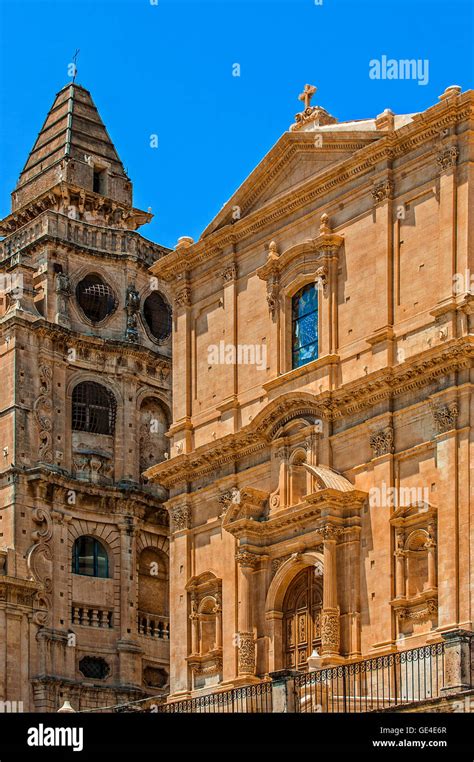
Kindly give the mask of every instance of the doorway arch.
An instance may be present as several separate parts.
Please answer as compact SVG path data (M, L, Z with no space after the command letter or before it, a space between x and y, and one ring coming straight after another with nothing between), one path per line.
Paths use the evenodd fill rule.
M320 590L322 606L323 578L323 555L315 551L310 551L303 553L295 553L279 567L269 587L266 599L266 622L269 645L269 672L289 668L287 664L286 651L287 634L284 629L291 612L288 606L291 602L291 592L293 584L297 579L301 572L305 571L309 575L314 575L314 584L311 588L311 596L316 598ZM313 626L310 638L312 647L314 638L312 634L317 633L317 624ZM293 668L305 669L306 665ZM314 608L312 599L309 608Z

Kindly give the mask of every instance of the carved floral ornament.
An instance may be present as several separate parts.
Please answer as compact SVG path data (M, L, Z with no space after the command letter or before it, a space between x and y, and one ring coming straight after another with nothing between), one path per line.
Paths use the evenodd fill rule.
M191 520L191 508L187 505L178 505L170 509L170 527L172 532L177 532L190 528Z
M253 634L252 632L238 632L238 662L239 674L253 674L255 670L255 644Z
M256 554L243 549L235 553L235 558L237 562L241 567L245 568L256 569L259 563L260 558Z
M456 427L456 422L459 414L458 405L456 401L447 404L441 405L432 404L432 411L435 427L437 434L442 434Z
M375 204L378 204L384 201L384 200L392 198L394 189L394 185L392 179L387 178L382 181L375 183L372 192L373 199Z
M221 276L224 282L225 283L233 281L237 279L238 270L237 269L237 263L233 262L224 268L226 269L221 272Z
M456 165L459 155L459 149L455 146L448 146L438 153L436 160L437 165L440 172L442 172Z
M344 531L343 527L328 523L321 527L316 530L324 542L331 541L336 541L342 535Z
M410 620L416 622L422 622L436 615L438 611L438 603L436 598L432 598L427 600L423 606L418 606L399 608L397 612L398 617L403 620Z
M174 301L175 307L187 307L191 306L191 288L188 286L184 286L177 290L175 296Z
M374 458L393 453L394 451L394 433L393 428L390 426L383 429L372 433L370 437L370 445L372 449Z

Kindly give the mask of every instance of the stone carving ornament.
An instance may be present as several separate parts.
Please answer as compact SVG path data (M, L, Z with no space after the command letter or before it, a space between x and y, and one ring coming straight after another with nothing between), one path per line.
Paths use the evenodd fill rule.
M458 407L457 402L452 402L452 403L433 408L433 417L437 433L444 433L450 430L456 426L456 422L458 415Z
M183 505L171 509L171 531L175 532L179 531L190 528L191 514L191 510L189 506Z
M375 432L370 436L370 443L373 453L373 457L379 457L383 455L393 453L394 449L394 434L392 426L388 428Z
M52 421L51 419L52 405L51 395L52 391L52 370L48 365L42 364L39 369L40 393L35 402L33 408L35 417L38 427L40 444L38 450L38 460L45 463L52 463Z
M246 632L244 633L240 632L238 642L238 659L239 673L253 674L255 669L255 646L252 632Z
M340 641L339 612L338 610L323 609L321 621L321 638L323 651L329 651L335 653L339 652Z

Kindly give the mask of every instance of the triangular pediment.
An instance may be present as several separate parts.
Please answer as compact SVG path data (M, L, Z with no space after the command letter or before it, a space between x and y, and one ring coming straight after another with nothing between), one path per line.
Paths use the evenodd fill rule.
M238 219L258 211L267 205L301 187L330 167L344 161L379 137L375 132L339 132L326 128L326 132L304 132L296 133L288 132L283 135L226 203L204 231L201 237L205 237L220 228L235 223Z

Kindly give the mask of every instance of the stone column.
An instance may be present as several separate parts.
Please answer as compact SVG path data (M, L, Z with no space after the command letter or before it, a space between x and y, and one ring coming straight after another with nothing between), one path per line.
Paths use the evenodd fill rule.
M136 526L136 520L132 515L125 513L130 509L126 503L123 507L125 510L118 525L120 532L120 558L121 562L120 579L120 638L117 643L117 649L119 653L119 661L120 679L123 684L134 685L141 685L141 661L139 657L142 650L134 638L137 631L137 611L135 607L134 584L135 575L134 538ZM93 614L93 626L98 626L95 614Z
M173 440L181 449L171 454L180 454L180 452L189 452L192 448L192 431L190 422L192 410L192 342L191 299L191 289L188 283L181 283L176 289L174 304L173 358L173 388L175 392L173 396L173 419L174 423L171 432L176 434Z
M220 594L216 594L216 599L215 616L216 614L215 623L215 649L222 649L222 612L221 599Z
M395 582L395 598L404 598L406 594L405 566L406 562L406 557L404 548L405 539L403 531L398 531L396 534L396 549L394 553L396 561Z
M224 338L225 344L233 346L237 353L238 335L237 285L237 265L234 260L226 266L221 275L223 282L223 307L225 315L225 334ZM230 374L225 384L225 396L223 400L224 408L221 412L228 414L229 412L232 419L232 430L237 431L239 418L237 396L238 392L238 378L239 364L236 362L226 367L220 369L220 373Z
M441 287L441 293L437 295L440 302L447 301L453 298L453 275L458 272L456 255L457 231L457 192L456 167L459 154L459 149L453 144L446 144L440 151L436 158L437 167L439 174L439 204L438 219L439 223L438 238L440 248L445 254L440 263L440 268L442 272Z
M192 508L183 498L183 502L177 502L169 506L170 522L170 553L169 557L170 581L170 695L178 697L186 697L190 689L190 673L187 660L190 650L198 652L199 634L199 621L197 611L191 610L191 615L196 614L196 620L191 619L191 644L189 640L189 617L188 594L185 588L186 582L192 576L190 558L190 541L189 530L191 526L192 514ZM193 647L192 642L193 636L195 640Z
M238 672L239 676L251 676L255 674L255 645L251 617L252 597L251 576L253 571L258 563L258 559L256 555L245 550L239 550L236 554L236 560L239 566L239 598L238 621Z
M196 656L199 652L200 639L199 636L199 617L197 609L197 604L196 595L194 592L191 597L191 612L190 617L191 623L191 654Z
M342 530L328 523L321 531L324 541L324 567L323 600L321 631L322 658L333 661L340 659L340 632L339 611L337 589L337 574L336 551L337 538Z
M429 537L425 544L427 551L428 559L428 588L432 589L436 588L437 584L436 561L436 542L434 532L434 525L430 524L428 528Z

